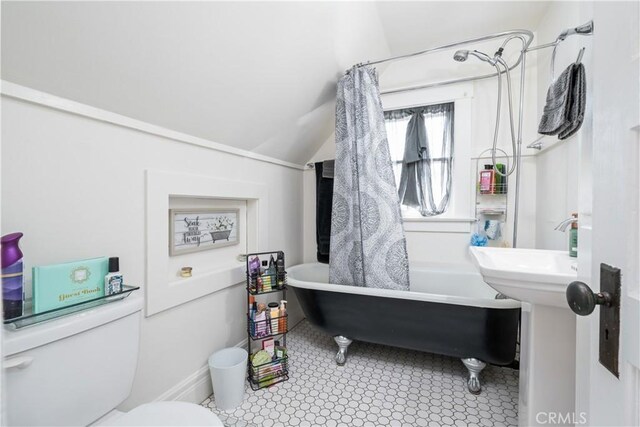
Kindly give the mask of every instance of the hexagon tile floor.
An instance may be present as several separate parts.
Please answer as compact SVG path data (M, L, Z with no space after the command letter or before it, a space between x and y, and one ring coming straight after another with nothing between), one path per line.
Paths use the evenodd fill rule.
M341 367L333 361L337 348L332 338L312 327L305 319L287 335L288 352L290 359L290 380L259 391L253 391L248 385L244 403L235 410L221 411L216 408L213 395L201 404L216 413L226 426L446 426L488 426L517 425L518 371L512 369L487 366L481 374L483 389L479 396L468 393L466 386L467 371L459 359L355 341L350 347L346 365Z

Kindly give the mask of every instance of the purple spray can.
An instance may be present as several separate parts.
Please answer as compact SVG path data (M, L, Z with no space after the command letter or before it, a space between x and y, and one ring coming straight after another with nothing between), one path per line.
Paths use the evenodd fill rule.
M2 295L3 301L3 315L5 320L22 316L23 312L24 290L23 267L23 254L19 247L19 240L23 237L23 233L18 232L3 236L1 239L1 246L0 250L1 262Z

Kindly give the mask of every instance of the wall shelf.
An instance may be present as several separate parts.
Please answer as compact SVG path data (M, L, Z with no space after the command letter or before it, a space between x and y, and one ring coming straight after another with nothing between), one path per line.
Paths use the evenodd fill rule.
M123 290L120 292L95 298L63 307L58 308L38 313L33 313L32 300L28 299L25 303L25 310L22 316L9 319L3 321L5 327L12 329L19 329L55 319L99 306L119 301L129 296L134 291L141 289L138 287L123 285Z
M479 156L475 158L476 162L475 169L476 190L475 191L475 216L477 221L476 230L477 234L487 237L491 246L504 241L502 233L508 217L508 195L509 181L508 176L502 177L501 183L492 182L487 192L481 192L480 185L480 163L483 159L487 164L492 163L491 148L481 152ZM500 149L496 149L496 159L502 159L505 166L505 171L509 171L510 167L510 160L506 152ZM489 238L492 235L485 230L485 226L490 223L494 224L497 220L497 234L494 227L493 233L498 237Z

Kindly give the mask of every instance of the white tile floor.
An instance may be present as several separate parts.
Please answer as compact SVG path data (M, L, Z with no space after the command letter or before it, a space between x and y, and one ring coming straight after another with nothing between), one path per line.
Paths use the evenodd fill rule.
M211 409L228 426L383 426L441 426L445 425L468 426L480 425L485 426L517 425L518 371L489 365L481 374L483 389L480 395L471 395L466 388L467 371L459 359L355 341L350 347L346 366L339 367L333 362L337 347L332 338L312 327L306 320L293 329L287 337L288 351L290 358L290 380L256 392L247 386L246 400L237 410L221 411L216 408L213 395L201 404Z

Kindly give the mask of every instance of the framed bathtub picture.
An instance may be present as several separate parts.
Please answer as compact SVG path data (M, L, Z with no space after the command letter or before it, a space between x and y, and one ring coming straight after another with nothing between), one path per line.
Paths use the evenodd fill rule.
M239 243L240 235L240 220L239 209L197 209L169 209L170 234L169 243L169 252L171 256L214 249Z

